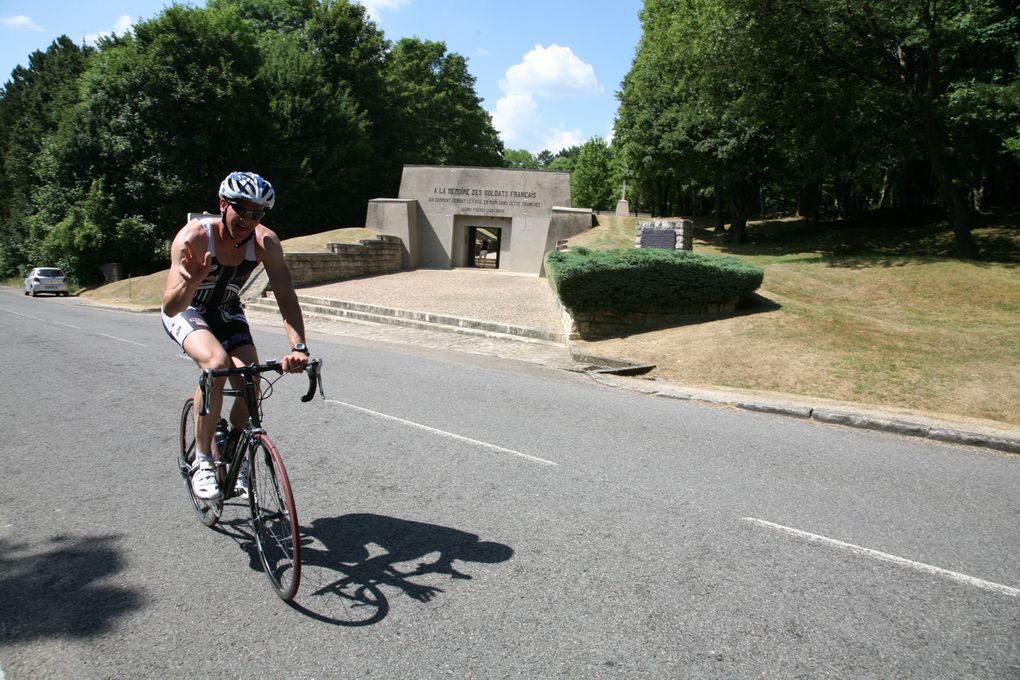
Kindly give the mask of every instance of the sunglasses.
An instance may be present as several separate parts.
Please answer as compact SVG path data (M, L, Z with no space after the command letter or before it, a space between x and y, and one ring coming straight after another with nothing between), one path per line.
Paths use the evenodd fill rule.
M267 211L263 210L250 210L229 201L228 204L240 218L249 220L260 221L264 216Z

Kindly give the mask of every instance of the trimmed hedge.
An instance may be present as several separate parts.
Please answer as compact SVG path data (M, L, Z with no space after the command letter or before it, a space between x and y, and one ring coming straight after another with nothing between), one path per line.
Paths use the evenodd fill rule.
M668 312L692 304L738 299L751 294L762 284L764 273L762 269L734 257L702 254L681 250L651 249L627 249L595 251L579 247L566 251L552 251L546 258L547 277L563 304L573 312Z

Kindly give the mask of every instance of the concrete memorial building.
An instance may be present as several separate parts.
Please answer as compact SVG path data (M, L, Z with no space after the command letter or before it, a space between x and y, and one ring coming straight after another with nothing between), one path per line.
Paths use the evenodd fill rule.
M570 173L532 170L468 167L408 166L403 169L398 198L380 198L369 201L365 227L381 233L398 237L402 244L402 269L429 268L478 267L544 276L544 256L557 246L558 241L588 230L592 225L592 210L571 208Z

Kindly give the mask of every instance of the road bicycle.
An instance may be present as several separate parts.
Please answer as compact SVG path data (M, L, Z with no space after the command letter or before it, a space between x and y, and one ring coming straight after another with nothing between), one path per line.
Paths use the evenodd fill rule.
M240 387L224 386L223 397L242 398L248 408L249 420L242 430L233 433L219 446L214 436L213 451L216 474L222 493L222 498L207 500L196 497L191 485L190 470L195 454L195 434L194 396L185 401L181 415L179 469L196 514L204 526L213 527L221 517L225 501L244 495L234 488L243 469L248 475L248 502L255 545L265 573L277 595L285 601L291 600L298 590L301 572L300 533L293 492L281 456L262 426L262 402L272 394L274 382L261 375L268 372L283 373L279 361L271 360L264 363L223 369L206 369L200 374L199 382L202 398L200 414L208 416L213 378L241 376ZM300 398L304 402L311 401L317 388L322 399L321 359L311 359L305 369L309 382L307 393ZM267 383L263 389L259 389L261 382Z

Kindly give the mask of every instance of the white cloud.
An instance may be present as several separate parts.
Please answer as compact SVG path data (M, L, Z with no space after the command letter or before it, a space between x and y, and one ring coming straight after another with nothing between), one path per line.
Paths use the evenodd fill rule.
M0 21L3 25L18 29L23 29L38 32L42 32L44 29L34 22L30 17L23 15L0 17Z
M552 44L547 49L538 44L526 55L521 63L512 66L507 70L505 79L500 81L500 88L509 93L532 93L547 97L555 97L582 94L601 94L604 90L595 77L594 68L576 56L570 48Z
M547 149L555 154L563 149L584 144L586 139L580 129L576 129L568 131L553 128L547 134L544 142L543 149Z
M370 18L375 21L381 23L381 15L382 11L396 11L406 5L410 4L411 0L360 0L360 3L365 9Z
M96 44L100 39L114 36L121 36L127 33L133 28L134 22L130 15L122 15L117 20L111 30L107 31L102 31L84 35L84 41L89 44Z
M605 90L598 82L593 67L576 56L570 48L552 44L548 48L538 45L525 55L523 61L508 68L499 86L505 94L496 104L496 108L492 115L494 126L500 133L506 148L523 148L536 153L546 149L554 152L584 142L581 130L564 130L546 127L538 111L539 105L535 97L552 98L583 95L601 95Z
M495 110L492 114L493 125L500 133L505 146L509 148L524 148L530 150L541 144L543 124L538 111L538 104L529 92L524 94L508 94L497 101Z

